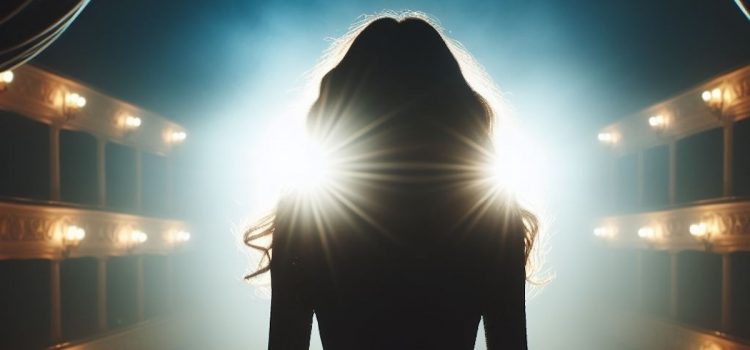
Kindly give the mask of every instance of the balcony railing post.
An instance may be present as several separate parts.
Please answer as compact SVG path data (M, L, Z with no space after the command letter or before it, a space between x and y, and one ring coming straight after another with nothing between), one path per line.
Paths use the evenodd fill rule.
M679 315L679 292L678 288L679 278L679 254L675 251L670 251L670 291L669 310L669 314L672 319L677 319Z
M107 313L107 260L104 256L97 258L97 325L99 331L104 331L108 328Z
M644 176L645 169L644 168L645 163L644 156L644 150L639 150L637 154L637 160L636 169L637 173L636 177L636 181L637 190L636 188L637 200L636 204L639 208L645 204L644 195L644 189L645 185Z
M143 206L143 182L142 159L142 152L140 149L136 149L135 158L135 206L137 212L142 212Z
M49 153L50 161L50 199L54 201L59 201L61 197L60 178L60 128L54 125L52 125L49 130L49 147L50 155Z
M106 140L99 138L97 140L97 187L98 199L97 203L100 208L106 207L107 196L106 191Z
M136 300L137 320L141 321L145 320L145 300L144 277L144 266L143 255L136 255Z
M723 197L730 197L733 193L733 122L730 120L725 120L723 127Z
M732 331L732 280L732 263L731 254L726 253L722 255L722 295L721 304L722 310L721 322L722 330L727 331Z
M50 335L52 343L59 343L62 339L62 320L60 274L60 260L56 259L52 259L50 262L50 306L51 306L50 313Z
M672 205L676 204L676 183L677 151L677 147L676 143L673 139L668 146L668 196L669 204Z

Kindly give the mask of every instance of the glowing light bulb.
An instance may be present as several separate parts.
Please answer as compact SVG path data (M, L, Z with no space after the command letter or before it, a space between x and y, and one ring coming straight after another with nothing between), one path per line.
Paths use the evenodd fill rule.
M706 236L707 232L707 226L703 223L698 223L694 224L689 225L689 231L691 235L698 238Z
M597 137L600 142L610 144L614 144L616 141L616 135L610 132L601 132L603 133L599 133Z
M720 88L716 88L711 91L711 99L716 101L720 101L722 97L722 92Z
M139 244L143 243L148 240L148 235L144 232L139 230L135 230L131 232L130 237L130 241L134 243Z
M123 120L123 127L127 129L135 129L141 126L142 122L141 118L136 116L130 115L126 115Z
M594 229L594 235L599 238L609 238L614 237L615 233L614 229L611 227L601 226L603 227L598 227Z
M654 128L658 128L663 127L666 123L666 118L662 115L656 115L649 117L648 121L650 126Z
M185 231L177 231L174 236L174 240L177 242L183 243L189 241L191 238L191 236L189 232Z
M177 143L181 143L185 140L187 136L186 132L182 131L172 131L167 134L167 142L177 144Z
M653 228L648 226L643 226L645 227L641 227L638 231L638 236L641 238L649 240L655 238L655 232Z
M78 242L84 239L86 234L85 230L83 228L73 225L69 225L65 231L64 236L64 240L70 242Z
M708 102L710 101L712 96L710 91L709 90L705 90L701 95L702 99L704 102Z
M13 72L8 70L9 71L6 71L0 72L0 82L4 83L5 84L10 84L14 79L14 74Z
M74 109L74 110L83 108L86 104L87 102L86 98L82 96L77 93L68 93L65 98L66 107L70 109Z

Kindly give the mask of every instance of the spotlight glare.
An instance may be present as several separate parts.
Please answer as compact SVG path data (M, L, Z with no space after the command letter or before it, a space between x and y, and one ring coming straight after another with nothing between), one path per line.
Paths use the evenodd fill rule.
M708 90L704 90L701 96L703 101L705 102L709 102L711 100L712 96L711 92Z
M666 120L663 115L656 115L649 117L648 121L650 126L654 128L658 128L663 126L666 124Z

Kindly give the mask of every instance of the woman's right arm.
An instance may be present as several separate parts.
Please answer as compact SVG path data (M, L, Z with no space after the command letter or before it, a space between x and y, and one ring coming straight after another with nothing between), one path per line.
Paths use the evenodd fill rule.
M288 210L278 211L274 225L272 257L270 265L272 294L269 342L269 350L308 350L309 346L312 323L313 309L306 296L302 273L298 254L301 250L300 244L305 244L295 237L294 228L289 224L292 220L288 215Z
M523 225L519 225L521 229L511 230L507 233L497 234L503 239L491 241L500 241L496 247L497 251L490 260L490 264L484 285L483 296L483 308L482 313L488 350L509 349L527 349L526 319L525 308L525 285L526 281Z

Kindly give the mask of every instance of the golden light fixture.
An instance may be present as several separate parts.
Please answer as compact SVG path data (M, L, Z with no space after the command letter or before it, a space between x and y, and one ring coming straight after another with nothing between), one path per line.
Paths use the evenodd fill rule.
M186 132L182 131L178 131L170 130L166 132L165 137L166 142L170 144L178 144L184 142L187 136Z
M6 84L8 84L12 83L14 79L14 73L11 71L10 70L6 71L0 72L0 83L8 85Z
M175 244L183 244L187 242L191 239L191 234L188 232L184 230L175 230L170 232L169 239L170 243Z
M119 119L118 123L120 127L128 131L132 131L139 128L142 124L142 118L129 114L123 114Z
M691 224L689 227L689 231L691 235L697 238L703 238L707 236L708 235L708 231L707 227L705 223L694 223L696 224Z
M701 97L705 104L712 110L716 113L720 114L723 110L725 105L729 102L729 96L728 92L721 88L717 87L715 88L706 90L702 92Z
M86 237L86 233L84 229L78 226L74 225L69 225L65 230L63 234L63 241L65 245L76 245Z
M605 144L615 144L618 140L618 139L617 135L612 132L600 132L597 137L599 141Z
M615 237L616 231L614 227L606 226L602 226L600 227L596 227L594 230L594 235L599 238L606 239Z
M63 229L61 237L62 245L62 256L67 257L72 249L80 244L82 240L86 237L86 231L82 228L78 226L74 225L65 225Z
M657 115L649 116L648 121L649 125L656 130L659 131L663 130L666 127L667 123L667 119L664 115L660 114Z
M648 240L652 240L657 237L656 236L656 232L653 227L647 226L643 226L645 227L641 227L638 231L638 236L643 239Z
M77 93L66 93L63 102L63 110L65 114L69 117L73 114L81 110L85 106L87 102L86 98L81 95Z
M132 230L130 234L129 241L136 244L141 244L147 241L148 237L148 236L145 232L138 230Z

